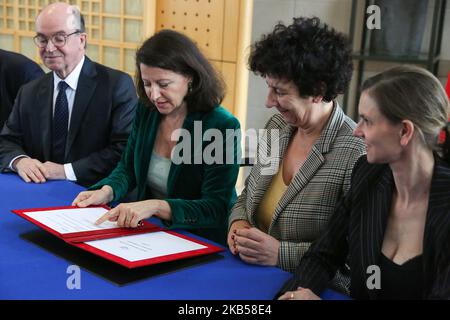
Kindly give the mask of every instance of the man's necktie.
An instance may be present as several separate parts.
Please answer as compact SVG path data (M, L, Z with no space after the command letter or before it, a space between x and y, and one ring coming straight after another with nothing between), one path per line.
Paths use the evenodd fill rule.
M58 93L55 104L55 108L53 120L52 145L52 158L53 162L61 164L65 163L64 162L66 141L68 129L68 121L69 117L68 102L66 94L66 90L68 87L67 82L61 81L58 85L59 92Z

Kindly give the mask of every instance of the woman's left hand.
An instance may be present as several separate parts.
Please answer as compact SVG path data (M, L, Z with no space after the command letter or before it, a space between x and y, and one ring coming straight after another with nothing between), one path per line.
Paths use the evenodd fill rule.
M120 227L132 228L136 228L141 220L147 219L154 215L160 217L160 212L162 207L160 200L147 200L143 201L128 203L124 203L119 205L106 213L95 222L96 226L108 220L111 221L117 221L117 225Z
M242 260L248 263L270 266L276 266L278 262L278 255L280 244L278 240L256 228L252 228L248 229L237 229L234 239L237 251Z
M288 291L278 298L278 300L320 300L322 299L309 289L300 287L295 291Z

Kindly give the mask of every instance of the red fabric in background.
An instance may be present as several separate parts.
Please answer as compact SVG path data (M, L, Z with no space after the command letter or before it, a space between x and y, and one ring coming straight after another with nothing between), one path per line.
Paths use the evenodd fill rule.
M449 98L450 100L450 73L449 71L448 78L446 85L446 91L447 95ZM445 141L445 133L446 132L442 131L439 137L439 142L442 143ZM449 120L450 122L450 117Z
M450 73L449 71L448 78L446 86L446 91L449 98L450 98Z

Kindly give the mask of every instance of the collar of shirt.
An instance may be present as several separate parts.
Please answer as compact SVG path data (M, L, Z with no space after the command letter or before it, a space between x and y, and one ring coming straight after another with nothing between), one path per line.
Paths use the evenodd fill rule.
M72 72L64 79L59 78L57 74L53 71L54 79L54 83L53 106L53 112L54 114L55 103L58 91L58 85L60 81L64 81L67 83L71 90L66 91L68 103L69 113L68 130L70 129L70 125L75 96L75 94L77 87L80 74L85 60L85 55L81 60ZM65 174L67 179L73 181L78 181L74 171L71 163L65 163L64 168Z
M53 103L53 113L54 115L55 105L56 99L59 92L58 85L60 81L64 81L68 84L70 89L67 90L66 93L68 103L69 119L68 124L70 129L71 116L74 104L75 96L79 78L81 73L81 70L85 60L84 55L82 59L79 63L71 73L64 79L59 78L57 74L53 71L54 77Z
M65 79L61 79L55 72L53 72L54 78L54 86L55 90L57 90L59 82L61 81L65 81L69 86L72 90L76 91L81 70L85 60L84 56L75 68Z

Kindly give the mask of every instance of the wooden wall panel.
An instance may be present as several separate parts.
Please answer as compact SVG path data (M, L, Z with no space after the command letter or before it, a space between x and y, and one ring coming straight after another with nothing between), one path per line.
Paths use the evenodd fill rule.
M134 76L135 69L130 67L129 59L134 59L135 50L148 35L148 26L145 21L146 9L151 7L152 0L66 0L65 2L79 6L85 18L88 40L87 54L94 60L117 69L123 70ZM48 4L57 1L53 0L0 0L0 47L5 49L23 53L37 62L41 63L38 52L32 41L35 34L35 27L34 23L36 16L41 8Z
M252 3L252 0L157 0L156 5L156 30L166 29L170 29L185 33L189 37L194 40L207 57L222 73L227 86L227 94L223 103L231 112L235 113L237 104L242 105L242 100L238 102L236 98L237 87L240 77L248 77L246 70L241 70L240 55L238 48L246 46L250 44L239 45L241 40L249 37L241 37L241 33L247 33L250 31L241 29L243 19L251 19L250 13L244 4Z
M233 0L225 0L224 24L226 27L224 28L223 47L223 60L230 62L237 62L237 51L239 39L239 31L240 5L239 1Z
M215 60L222 60L223 17L224 7L224 0L219 0L158 0L156 7L156 30L167 29L175 30L184 33L196 41L198 45L209 58Z
M185 33L195 41L208 58L222 73L228 89L226 97L223 103L233 113L244 116L243 108L246 108L246 98L248 74L243 53L248 45L251 21L252 0L64 0L67 2L79 6L85 18L88 40L87 53L89 57L96 61L124 71L131 75L135 74L134 58L137 47L156 31L167 28ZM0 0L0 48L23 53L37 62L41 63L38 51L32 40L35 34L34 19L41 8L55 0ZM244 122L245 118L239 119Z
M227 86L227 94L224 100L223 105L230 111L234 113L235 100L236 82L236 63L224 62L222 64L222 74Z

